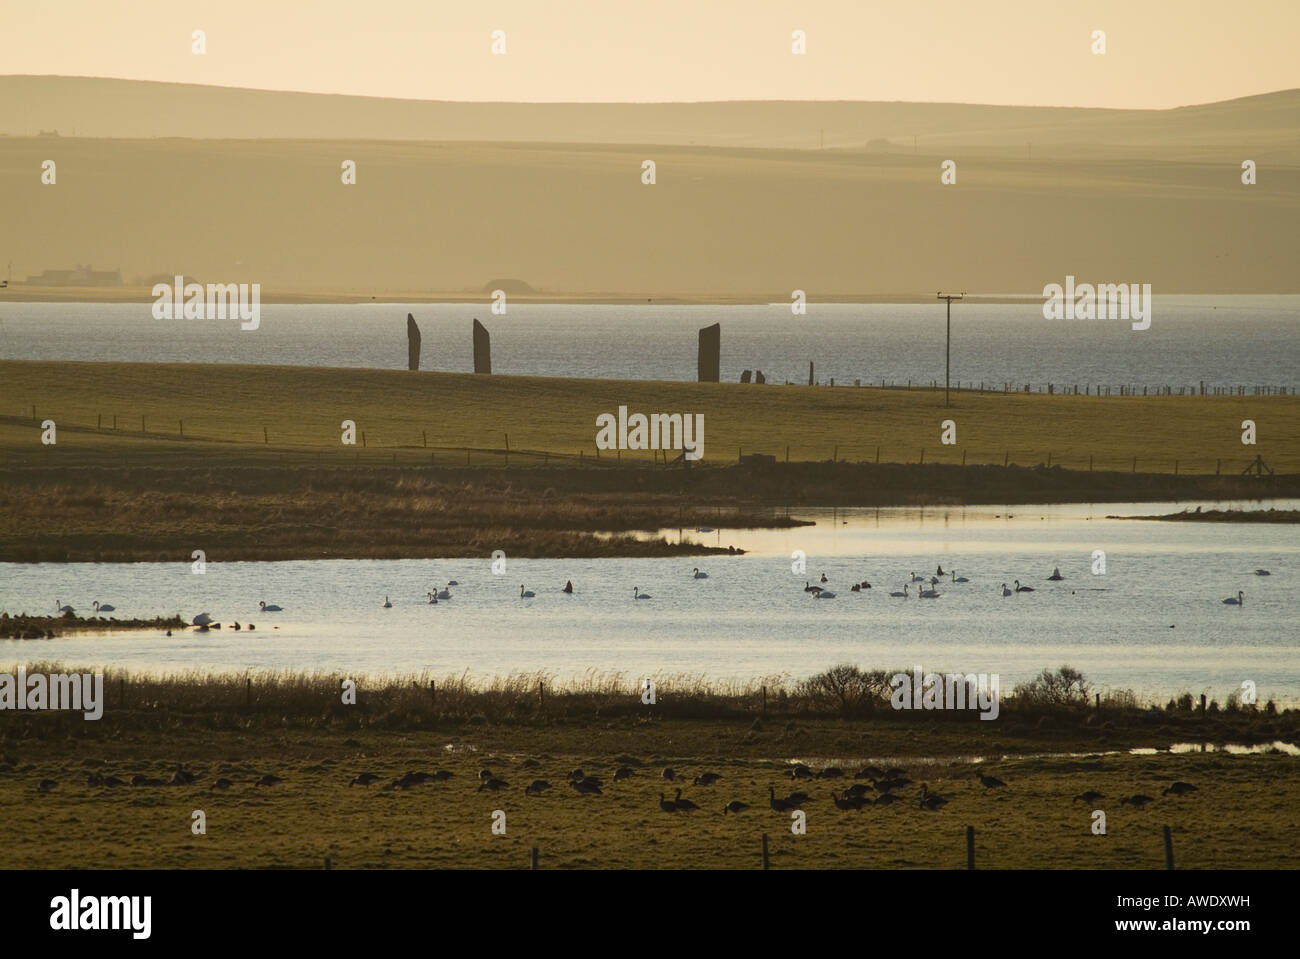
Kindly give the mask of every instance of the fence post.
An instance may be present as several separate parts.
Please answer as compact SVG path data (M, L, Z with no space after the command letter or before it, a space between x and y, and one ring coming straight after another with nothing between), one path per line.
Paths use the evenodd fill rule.
M1163 828L1163 835L1165 852L1166 868L1169 870L1175 870L1171 832L1170 827L1166 824Z
M762 853L762 869L766 871L770 867L768 844L768 834L763 832L761 849Z
M436 702L436 681L432 680L430 682L430 690L431 706Z
M762 698L761 713L766 714L766 709L767 699L766 686L764 684L761 688L762 690Z
M538 870L539 851L537 847L532 847L530 854L530 871L534 871Z
M975 832L974 827L967 825L966 830L967 870L975 870L975 861L974 838Z
M539 680L539 709L544 707L544 682Z

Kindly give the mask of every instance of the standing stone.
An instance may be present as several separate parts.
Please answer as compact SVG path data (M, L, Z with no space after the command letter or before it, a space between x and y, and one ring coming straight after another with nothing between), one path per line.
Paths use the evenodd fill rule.
M747 369L742 372L740 379L740 383L747 384L751 382L752 374L753 373Z
M407 324L408 348L408 370L415 371L419 370L421 343L421 334L412 314L408 313Z
M754 380L755 384L765 384L766 382L765 376L761 370L758 370L755 375Z
M490 335L486 328L475 318L473 322L473 347L474 373L491 374L490 341Z
M809 368L809 376L808 385L813 387L814 383L814 365L813 361L810 361Z
M700 329L699 334L698 361L698 382L720 382L720 323Z

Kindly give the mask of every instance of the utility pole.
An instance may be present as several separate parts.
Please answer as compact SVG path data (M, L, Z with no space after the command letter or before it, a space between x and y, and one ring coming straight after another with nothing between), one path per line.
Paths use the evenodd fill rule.
M947 330L945 360L945 408L950 406L949 390L950 386L950 357L951 335L951 302L955 299L960 300L964 298L964 293L950 294L938 293L937 298L947 301Z

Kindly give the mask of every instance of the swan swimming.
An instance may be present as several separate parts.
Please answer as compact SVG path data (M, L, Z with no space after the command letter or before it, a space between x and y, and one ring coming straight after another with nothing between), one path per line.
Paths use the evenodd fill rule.
M385 598L385 603L383 604L383 608L392 608L391 602L387 594Z
M535 591L526 591L524 586L525 585L521 584L520 589L520 598L535 598Z
M939 598L941 594L934 589L922 589L919 594L919 598Z
M960 577L956 576L955 570L951 570L952 582L957 583L965 583L969 582L969 579L965 577Z
M71 613L75 614L74 608L69 605L61 605L56 599L56 606L60 613Z
M438 604L438 599L436 594L431 591L427 591L426 595L428 599L428 604Z
M110 612L115 611L115 606L108 604L102 604L98 601L95 601L93 605L96 613L101 612Z
M1256 569L1254 573L1258 576L1267 576L1272 575L1270 571L1266 569Z
M1001 595L1005 597L1013 595L1012 590L1008 588L1005 582L1001 584Z
M905 584L902 591L893 591L889 593L889 597L902 598L907 598L909 587Z
M1222 600L1222 604L1229 605L1240 606L1244 605L1244 594L1240 590L1235 597L1230 597Z
M209 613L203 612L193 618L192 623L196 626L209 626L213 621Z
M634 586L634 599L637 600L650 599L651 597L649 594L640 593L639 588Z
M924 578L919 576L913 571L911 575L911 582L915 583L924 582Z
M693 574L693 578L698 579L705 579L709 578L708 574L700 571L698 568L695 568Z
M278 605L268 605L265 601L261 601L260 606L263 612L269 612L282 611L282 607Z
M1035 591L1033 587L1027 586L1022 586L1019 580L1014 580L1016 593L1022 592L1026 592Z
M447 586L457 586L459 585L458 581L452 580L448 582Z
M821 589L814 593L813 595L815 599L819 599L836 598L836 594L826 589Z
M451 598L451 594L447 588L445 588L435 594L437 599L444 600L448 600Z

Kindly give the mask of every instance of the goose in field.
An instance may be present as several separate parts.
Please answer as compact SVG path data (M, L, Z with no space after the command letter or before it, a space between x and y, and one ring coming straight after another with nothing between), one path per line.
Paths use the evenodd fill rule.
M525 793L528 795L539 795L547 789L552 788L547 780L534 780L531 784L525 787Z
M679 787L675 795L674 803L678 810L687 812L699 809L698 805L692 801L681 797L682 791Z
M282 607L273 604L269 605L264 601L260 601L260 607L263 612L271 612L282 611Z
M1266 569L1257 569L1254 571L1256 576L1267 576L1272 575L1270 571Z
M172 785L194 785L197 781L194 775L178 765L178 767L174 773L172 781Z
M700 571L698 568L695 568L693 572L693 578L698 580L699 579L705 579L709 578L708 574Z
M51 791L60 784L56 781L51 779L45 778L38 783L38 792L43 794Z
M649 594L640 593L639 588L634 586L634 600L646 600L652 598Z
M750 808L748 804L738 800L733 800L724 807L724 815L727 813L739 813L747 810Z
M574 591L572 582L571 581L566 581L566 584L562 590L563 593L572 594Z
M870 765L859 770L855 775L854 779L881 779L885 778L884 773L877 767Z
M667 781L673 781L676 777L676 771L671 767L667 767L662 772L662 778Z
M954 583L965 583L969 582L969 579L965 577L957 577L955 570L950 571L951 575L951 581Z
M659 793L659 806L662 811L670 813L676 813L678 809L675 802L666 800L663 792Z
M786 772L787 777L793 779L812 779L814 776L810 768L803 763L797 763L791 769Z
M1035 591L1033 587L1027 586L1022 586L1019 580L1015 580L1014 583L1016 593Z
M860 798L840 797L833 793L831 794L835 807L843 811L854 810L860 811L864 804Z
M602 790L599 783L591 779L585 779L569 783L573 789L580 794L585 795L602 795Z
M1094 790L1089 790L1077 796L1073 797L1073 801L1082 801L1086 803L1092 803L1099 799L1104 798L1104 794Z
M1007 597L1013 595L1012 590L1008 588L1005 582L1000 586L1002 596Z
M790 803L793 808L798 808L804 803L808 801L810 797L807 793L800 791L792 791L786 798L786 802Z
M1048 577L1048 581L1060 581L1064 579L1060 572L1059 567L1055 567L1052 575Z
M535 598L535 592L526 590L523 584L521 584L520 589L520 598Z
M1006 783L996 777L984 775L977 771L973 774L978 778L981 784L987 789L1001 788L1006 786Z
M382 779L382 777L372 772L363 772L351 781L349 785L356 786L368 786Z
M905 584L902 591L891 591L888 596L895 598L907 598L908 594L909 586Z
M697 777L693 781L695 785L708 786L713 785L722 777L718 774L711 772L706 772Z
M203 612L193 618L192 623L197 626L209 626L213 621L209 613Z
M816 773L816 778L842 778L844 774L843 770L839 767L832 766L824 768Z
M771 810L779 812L787 812L798 807L792 804L786 799L776 799L775 794L774 787L769 786L769 803Z
M864 797L873 788L865 783L854 783L845 790L845 796L856 797Z
M383 608L392 608L391 602L388 596L386 594L384 605L383 603Z
M479 771L478 777L481 782L485 782L495 777L489 768L484 768ZM582 777L581 770L577 770L578 778ZM574 778L572 773L570 775L570 779Z
M212 789L216 789L227 790L233 786L233 782L227 778L222 777L215 780L209 788Z
M1152 797L1141 794L1138 794L1120 799L1121 804L1128 804L1140 808L1154 800Z
M938 811L948 804L948 799L937 794L933 794L929 793L927 784L922 784L922 790L920 800L920 804L921 808L931 811Z
M615 782L618 782L626 779L631 778L635 775L635 770L630 767L624 766L616 770L613 778Z
M502 789L508 788L508 782L495 777L482 781L477 791L487 790L492 791L498 791Z
M1197 791L1197 787L1191 784L1180 781L1176 781L1163 791L1162 795L1166 795L1170 794L1181 795L1191 792Z
M111 612L115 611L115 606L108 604L102 604L98 601L95 601L93 605L96 613L105 612Z
M255 782L255 786L266 787L271 787L283 783L283 779L273 774L265 774L260 779Z
M902 801L900 797L896 796L891 793L885 793L876 798L874 805L888 805Z
M1241 606L1244 605L1244 596L1243 592L1239 591L1236 597L1230 597L1221 601L1225 605Z

